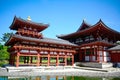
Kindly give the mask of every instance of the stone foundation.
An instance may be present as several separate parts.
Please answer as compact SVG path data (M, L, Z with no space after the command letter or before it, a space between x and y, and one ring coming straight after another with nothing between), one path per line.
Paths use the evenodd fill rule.
M90 62L76 62L76 64L75 62L76 66L88 67L95 68L109 68L113 66L113 64L111 63L102 63Z

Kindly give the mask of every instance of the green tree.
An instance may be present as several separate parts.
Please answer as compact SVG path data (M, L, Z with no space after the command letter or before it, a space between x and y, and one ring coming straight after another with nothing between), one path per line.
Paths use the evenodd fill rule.
M2 45L6 42L8 42L6 41L10 38L11 34L14 34L12 33L4 33L2 37L0 39L1 43L0 41L0 66L1 66L8 63L9 58L9 54L7 50L8 50L8 46Z
M4 33L0 41L4 43L7 42L7 41L13 33Z
M8 63L9 57L9 53L7 51L8 47L6 46L0 45L0 46L4 46L0 49L0 66L1 66Z

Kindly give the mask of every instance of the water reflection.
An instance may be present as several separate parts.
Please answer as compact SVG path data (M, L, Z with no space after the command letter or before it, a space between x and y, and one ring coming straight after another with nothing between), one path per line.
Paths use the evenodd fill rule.
M111 78L113 77L109 78L105 78L95 77L89 77L75 76L31 76L29 77L0 77L0 80L120 80L120 76L119 78L115 77L117 78Z

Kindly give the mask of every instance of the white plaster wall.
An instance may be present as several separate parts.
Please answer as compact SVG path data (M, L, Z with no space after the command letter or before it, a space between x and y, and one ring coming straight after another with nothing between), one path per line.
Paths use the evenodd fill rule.
M92 56L92 61L95 61L95 56Z
M104 56L104 61L106 62L110 61L109 53L105 51L103 52ZM102 51L98 51L98 52L100 55L100 60L102 63L103 58L102 57Z
M100 62L104 61L103 60L102 56L101 58L100 56Z
M109 53L105 51L104 52L104 61L106 62L110 61Z
M89 61L89 56L85 56L85 61Z
M98 52L100 55L101 57L102 55L102 51L98 51Z

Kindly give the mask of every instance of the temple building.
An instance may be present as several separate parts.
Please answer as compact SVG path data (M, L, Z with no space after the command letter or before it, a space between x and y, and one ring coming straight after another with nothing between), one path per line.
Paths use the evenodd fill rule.
M20 66L27 66L31 65L38 66L63 66L72 65L76 62L80 62L104 63L119 63L120 61L119 56L120 58L120 46L115 43L118 41L120 41L120 33L110 28L106 25L105 25L101 19L96 23L97 24L91 25L87 24L83 19L83 21L81 25L77 31L66 35L62 35L56 36L61 39L53 39L44 37L44 36L42 33L42 31L46 29L49 25L48 24L38 23L31 21L30 17L26 20L19 18L15 16L13 21L10 27L11 30L16 30L16 33L12 35L6 43L5 45L10 46L9 50L8 50L10 54L10 59L9 61L10 65L13 65L17 67Z
M42 31L48 27L49 25L47 24L32 22L29 16L27 20L20 18L19 18L15 16L13 21L10 27L11 30L16 30L16 33L12 35L11 36L8 41L7 41L5 45L10 46L9 50L10 56L9 64L17 67L26 65L25 66L29 65L36 66L43 66L41 65L48 66L60 66L60 65L64 66L69 65L73 65L74 63L74 55L76 52L77 45L69 42L69 41L58 39L53 39L44 37L44 34L43 36Z
M117 46L116 42L119 41L120 41L120 33L110 28L106 25L105 25L101 19L94 25L91 25L87 24L83 19L83 21L81 25L77 31L66 35L62 35L58 36L57 37L68 41L79 46L79 51L75 54L74 58L76 63L77 62L91 62L104 63L111 62L115 63L118 62L119 64L120 60L120 45L118 48L118 45L116 50L116 44Z

